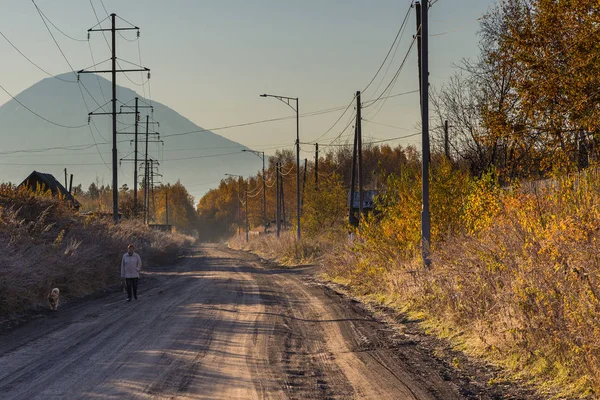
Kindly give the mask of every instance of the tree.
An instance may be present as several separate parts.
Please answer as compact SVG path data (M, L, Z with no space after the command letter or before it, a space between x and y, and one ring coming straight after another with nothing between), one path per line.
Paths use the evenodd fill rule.
M89 185L87 194L92 200L96 200L99 198L100 192L99 188L97 186L94 182L93 182Z

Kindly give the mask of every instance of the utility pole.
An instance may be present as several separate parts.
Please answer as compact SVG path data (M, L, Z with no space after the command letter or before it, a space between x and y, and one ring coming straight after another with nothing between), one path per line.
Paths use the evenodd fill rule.
M300 191L300 152L299 129L299 105L298 98L296 98L296 125L297 129L296 148L296 175L297 197L297 238L299 242L301 238L301 214Z
M240 235L241 227L241 210L240 203L242 202L241 195L241 184L244 176L232 174L225 174L226 176L233 177L237 177L238 179L237 201L238 215L238 226L237 233L238 237Z
M165 213L166 225L169 225L168 212L168 205L169 207L168 198L168 190L165 190Z
M303 178L302 191L302 199L301 203L303 206L305 192L306 188L307 172L307 159L305 158Z
M149 182L149 175L148 166L149 168L148 159L148 153L149 131L149 117L147 114L146 119L145 145L145 175L144 180L145 178L144 191L144 216L145 224L147 225L149 221L148 215L149 201L148 203L149 188L148 190Z
M280 173L280 164L276 162L276 217L276 229L278 239L280 236L280 221L281 217L280 212L280 189L279 185Z
M135 144L134 149L134 177L133 200L134 198L133 213L134 217L138 216L137 215L137 190L138 176L137 171L138 149L138 127L139 115L138 102L138 98L136 95L135 100L134 131Z
M448 122L449 121L445 120L444 127L444 150L446 158L450 161L451 159L450 153L449 138L449 127Z
M301 227L300 223L301 211L300 184L300 151L299 128L299 98L294 98L290 97L267 94L263 94L259 97L273 97L277 99L286 104L296 112L296 129L297 135L295 145L296 143L296 183L297 205L297 239L300 240L301 238ZM292 101L295 101L296 107L294 108L291 104ZM285 212L284 214L284 221L285 219Z
M246 243L248 243L249 239L249 227L248 208L248 189L246 184L245 197L245 209L246 237Z
M86 73L111 73L112 77L112 113L99 113L93 112L88 115L112 115L112 136L113 140L112 153L112 165L113 169L112 173L113 203L113 213L114 223L118 224L118 180L117 161L118 157L117 148L117 123L116 77L116 72L148 72L148 78L150 69L146 68L136 69L123 69L117 70L116 43L116 32L124 30L137 30L139 33L139 28L136 26L120 28L116 28L116 13L110 14L111 24L111 29L106 29L101 27L94 29L96 27L89 28L87 32L110 31L112 36L112 57L111 55L112 66L112 70L80 70L77 74Z
M354 127L355 129L354 135L353 150L352 163L350 192L349 201L350 205L349 208L349 224L353 226L357 226L358 222L354 215L354 198L356 177L356 173L357 165L356 167L357 155L357 141L358 137L357 132L357 122Z
M361 108L361 95L360 90L356 92L357 109L356 126L357 144L358 166L358 175L359 197L359 212L358 217L359 223L362 218L363 214L363 176L362 153L362 131Z
M68 187L67 172L67 168L64 169L65 189L69 188Z
M284 183L283 174L281 174L281 170L282 166L280 166L280 195L281 203L282 215L282 219L284 227L285 227L286 222L285 203L285 198Z
M416 19L416 32L417 44L418 62L419 88L420 96L422 96L422 76L421 53L422 46L421 37L421 5L420 1L415 1ZM422 100L420 97L420 102Z
M318 172L319 166L319 147L317 142L315 145L315 190L318 191L319 189L319 170Z
M240 235L241 231L241 208L240 204L241 202L240 198L241 192L241 182L242 178L240 176L238 179L238 236Z
M73 174L70 174L70 178L69 193L72 194L73 178Z
M121 106L119 114L125 114L122 110L123 107L132 108L134 109L134 132L131 133L127 132L118 132L118 134L127 134L125 135L133 134L135 143L134 148L134 160L126 160L134 162L134 183L133 187L134 201L134 205L133 212L134 216L137 216L137 207L138 169L138 137L139 133L138 130L140 117L140 113L139 109L144 108L148 108L153 110L153 106L149 105L139 105L139 99L137 96L134 98L135 102L135 106L133 107L126 105ZM151 124L155 124L159 125L159 122L149 122L149 117L147 114L146 123L146 127ZM152 134L158 134L156 131ZM147 136L148 134L148 128L147 130ZM123 161L124 159L119 160Z
M422 253L424 264L429 267L430 263L429 255L431 241L430 232L430 218L429 195L429 165L430 153L429 130L429 98L428 91L429 87L428 46L428 4L426 1L421 8L421 49L420 53L421 63L421 97L422 119L422 219Z
M266 189L265 166L265 155L264 151L261 152L253 150L247 149L243 149L242 152L250 152L262 159L262 170L263 192L263 206L264 228L264 232L267 233L267 224L266 197Z
M267 207L266 190L266 186L265 165L265 157L264 152L262 152L263 170L263 177L262 175L263 181L263 209L264 225L264 229L265 235L267 232L267 228L268 224L267 219Z

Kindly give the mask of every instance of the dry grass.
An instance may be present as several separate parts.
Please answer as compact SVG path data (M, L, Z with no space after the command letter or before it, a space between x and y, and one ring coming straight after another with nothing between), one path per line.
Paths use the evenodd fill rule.
M513 376L524 377L537 383L542 391L547 390L569 398L595 398L600 392L600 259L597 252L600 239L600 188L597 180L590 176L579 179L565 178L547 187L534 190L490 191L483 185L471 194L471 210L477 201L486 205L487 215L478 212L478 227L472 230L473 215L466 215L469 221L463 232L449 235L434 248L431 268L424 267L418 258L407 259L393 244L363 236L353 245L326 255L323 260L330 278L346 285L357 294L381 300L425 319L426 328L441 336L450 337L467 352L484 357L507 368Z
M432 203L432 214L443 215L446 219L432 219L436 231L431 268L425 268L416 254L420 220L413 210L418 208L412 197L418 198L409 186L397 192L409 199L388 205L377 218L365 221L356 240L350 244L344 235L306 237L297 245L292 233L287 233L278 241L273 235L252 240L248 245L239 239L232 242L232 246L257 252L264 257L292 264L319 261L323 266L328 278L344 285L356 295L382 302L419 317L428 331L450 339L465 351L505 367L509 375L535 381L542 392L558 393L562 398L600 398L600 258L597 253L600 242L600 182L594 174L558 179L543 187L507 190L501 190L488 179L467 181L455 197L444 193L452 187L432 186L433 193L440 201Z
M137 221L126 221L115 226L109 221L81 217L57 199L23 190L15 190L8 186L0 186L0 251L3 255L0 261L0 316L9 316L37 306L44 305L46 297L53 286L60 288L62 299L68 299L88 294L118 282L120 278L120 259L129 243L134 243L146 266L174 261L185 245L190 244L193 239L183 235L165 233L152 230Z
M318 235L314 237L304 237L299 243L296 239L296 231L282 231L279 239L273 232L266 235L251 236L247 244L244 235L234 236L228 241L228 245L234 249L250 251L265 259L277 261L281 265L293 266L301 264L310 264L318 262L323 255L330 251L333 243L343 243L340 232L330 231L326 234Z

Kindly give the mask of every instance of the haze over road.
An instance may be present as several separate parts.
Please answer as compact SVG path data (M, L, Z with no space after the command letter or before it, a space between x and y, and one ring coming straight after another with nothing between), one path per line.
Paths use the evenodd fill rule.
M382 324L356 311L349 302L313 282L310 269L273 269L262 266L251 256L214 245L200 245L185 260L171 268L147 272L140 284L140 301L126 304L123 293L115 293L70 305L28 323L0 337L0 398L17 400L66 398L105 399L285 399L460 399L454 388L434 373L408 355L402 356L402 344L393 344Z

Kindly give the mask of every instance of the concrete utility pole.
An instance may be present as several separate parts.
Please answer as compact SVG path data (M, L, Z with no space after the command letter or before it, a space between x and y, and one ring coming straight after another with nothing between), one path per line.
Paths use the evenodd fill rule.
M148 206L149 208L148 197L149 175L148 166L149 168L148 160L149 162L148 155L149 129L149 116L146 116L146 122L145 145L145 159L144 164L145 162L144 191L144 221L147 226L148 222Z
M359 124L355 123L355 127L353 147L352 165L351 176L351 181L349 201L350 206L349 207L349 224L353 226L357 226L358 222L354 215L354 204L353 204L355 188L356 177L356 173L357 165L356 167L357 155L357 141L358 137L357 130L358 125Z
M356 125L357 143L358 167L358 175L359 197L359 212L358 217L359 223L362 218L363 214L363 176L362 153L362 134L361 99L361 95L360 91L356 91L357 109Z
M416 21L416 32L417 44L418 62L419 88L420 96L422 96L422 78L421 51L422 47L421 36L421 5L420 1L415 1ZM420 97L420 104L422 99Z
M165 213L166 225L169 225L168 212L168 205L169 207L168 198L168 190L166 190L165 193Z
M117 122L116 76L116 72L148 72L148 78L150 69L146 68L136 69L121 69L117 70L116 43L116 32L126 30L137 30L139 33L139 27L135 26L119 28L116 27L116 13L110 14L111 24L111 29L98 27L96 30L95 27L88 29L88 32L97 32L110 31L112 36L112 57L111 55L112 66L111 70L80 70L77 74L88 73L111 73L112 77L112 113L102 112L92 112L88 115L112 115L112 136L113 140L112 153L113 180L112 178L113 204L113 212L114 224L118 223L118 169L117 136Z
M430 218L429 195L429 169L430 153L429 130L429 98L428 93L429 83L428 78L429 74L428 59L428 5L426 1L421 8L421 49L420 53L421 65L421 97L422 119L422 252L423 260L426 266L430 265L430 260L429 258L431 241L430 234Z
M319 150L318 143L316 143L315 146L315 190L318 191L319 189Z
M301 225L300 221L301 213L300 182L300 151L299 128L299 98L295 98L275 95L263 94L259 97L273 97L281 101L286 104L296 112L296 129L297 133L296 142L296 183L297 205L297 239L300 240L301 238ZM291 104L292 100L296 102L296 107L294 108ZM284 214L284 220L285 218L285 212Z
M138 151L138 130L139 114L139 110L138 97L135 97L135 104L134 127L134 138L135 142L134 151L134 177L133 200L134 198L133 213L134 217L138 216L137 215L137 191L138 175L137 171Z

